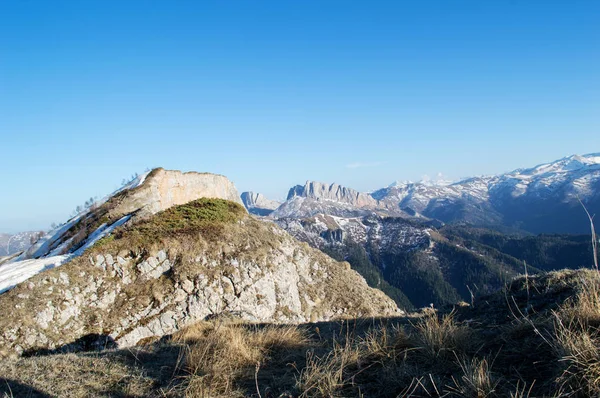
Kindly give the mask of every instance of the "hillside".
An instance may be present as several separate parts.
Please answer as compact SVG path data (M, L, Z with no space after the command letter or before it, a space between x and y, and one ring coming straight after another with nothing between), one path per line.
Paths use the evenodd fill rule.
M432 304L436 306L454 303L460 300L470 301L473 295L487 294L500 288L513 278L527 270L529 274L566 268L574 269L591 266L592 260L590 236L547 235L529 236L503 234L493 230L463 226L440 226L433 223L394 217L371 216L348 218L320 214L307 218L282 218L275 222L296 238L318 248L336 259L347 261L366 279L370 286L379 288L392 298L403 308L423 307Z
M252 219L239 204L219 199L200 199L183 205L175 206L131 224L119 227L79 256L56 268L36 275L0 296L0 354L32 353L42 349L76 349L93 344L131 346L145 338L172 333L193 322L216 316L228 316L249 321L298 323L348 317L379 316L399 313L396 305L380 291L368 288L364 280L345 263L338 263L320 252L300 244L276 226Z
M6 360L0 370L0 391L11 396L57 396L74 397L97 396L164 397L414 397L592 397L600 394L598 383L600 364L597 348L600 343L596 328L600 319L600 280L597 272L583 270L554 272L544 276L515 279L502 290L475 300L472 304L433 310L429 309L403 317L308 324L297 326L282 326L247 324L220 319L193 324L165 338L125 350L110 349L100 353L53 353L43 356Z

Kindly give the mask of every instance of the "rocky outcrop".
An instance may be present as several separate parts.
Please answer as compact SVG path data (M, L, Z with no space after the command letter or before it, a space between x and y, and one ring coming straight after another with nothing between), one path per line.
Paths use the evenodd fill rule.
M395 303L380 291L367 286L365 280L349 267L294 239L276 225L244 217L237 222L223 225L218 229L210 228L206 234L193 233L166 238L139 248L139 234L130 243L128 235L96 245L81 256L64 265L37 275L0 296L0 356L58 348L79 349L77 341L87 341L91 335L122 347L132 346L145 338L166 335L196 321L223 314L249 321L295 323L349 317L389 316L400 313Z
M146 214L153 214L176 205L181 205L200 198L219 198L242 204L237 190L232 182L225 176L207 173L185 172L170 170L160 168L154 170L146 177L144 182L137 188L124 192L112 210L115 214L124 215L139 211Z
M377 201L367 194L361 193L357 191L334 183L329 185L323 183L311 181L307 181L304 186L298 185L290 189L287 199L289 200L296 196L310 198L320 200L328 200L345 203L357 207L371 207L373 208L377 206Z
M232 182L224 176L208 173L184 172L157 168L145 175L139 177L137 182L117 192L105 202L70 220L50 233L27 250L18 260L24 260L49 256L70 254L87 245L87 238L103 232L125 217L131 223L150 216L173 206L184 204L201 198L218 198L242 204L237 190Z
M241 199L244 205L249 213L261 216L266 216L272 213L281 203L267 198L263 195L259 193L249 192L243 192L241 195Z
M291 217L296 218L302 218L311 217L321 213L341 217L357 217L371 215L377 213L393 214L400 213L400 209L391 211L380 206L377 200L366 194L335 184L329 185L317 182L308 181L304 186L298 185L290 189L287 200L272 213L270 217L276 219L287 218Z

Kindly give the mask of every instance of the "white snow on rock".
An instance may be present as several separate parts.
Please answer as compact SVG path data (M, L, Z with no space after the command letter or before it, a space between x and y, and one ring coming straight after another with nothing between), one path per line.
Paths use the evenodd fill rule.
M16 261L0 265L0 294L15 287L18 284L23 282L41 272L54 268L70 261L72 258L80 256L102 238L110 234L116 228L122 225L130 219L131 215L127 215L110 225L104 224L91 234L83 245L72 254L64 255L53 255L37 259L18 260L19 258L15 259ZM65 244L69 244L70 240L68 240L63 244L49 254L54 254L60 252ZM62 231L65 226L70 224L68 223L59 229Z
M41 272L57 267L70 260L72 256L68 255L61 255L63 256L46 257L48 258L26 260L0 265L0 294L15 287L18 284L23 282Z
M79 256L88 249L94 245L97 241L111 233L116 228L122 225L130 219L132 215L128 215L123 217L111 225L103 224L95 231L89 236L85 244L78 249L74 252L74 256Z
M37 258L42 256L48 254L53 243L54 243L58 240L74 225L88 212L86 211L85 213L81 213L64 224L59 226L53 230L49 232L35 244L17 258L16 261L24 260L28 258Z

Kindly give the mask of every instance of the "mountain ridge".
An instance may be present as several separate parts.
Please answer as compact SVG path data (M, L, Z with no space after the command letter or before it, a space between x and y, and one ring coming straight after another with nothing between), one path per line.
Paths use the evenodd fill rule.
M453 183L430 181L395 183L367 194L336 184L329 184L307 181L304 186L298 184L289 190L288 199L269 216L274 219L294 217L299 218L310 217L320 213L344 217L365 216L371 214L438 220L444 223L462 223L505 230L522 231L532 233L586 233L587 225L579 200L591 209L591 214L600 212L600 153L591 153L586 155L570 155L552 162L542 163L530 168L521 168L499 175L469 177Z

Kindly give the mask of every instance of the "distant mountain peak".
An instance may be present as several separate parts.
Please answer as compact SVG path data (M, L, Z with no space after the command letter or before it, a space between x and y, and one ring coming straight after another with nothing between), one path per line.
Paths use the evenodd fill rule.
M307 181L304 186L298 185L291 188L288 194L288 200L296 196L321 200L328 200L355 205L360 207L369 206L376 206L376 201L369 195L347 187L335 183L329 184L313 181Z
M262 216L266 216L272 213L275 209L279 207L281 203L277 201L266 198L263 194L250 191L248 192L243 192L241 195L241 199L244 205L248 211L252 214Z
M418 184L428 186L446 186L450 185L454 183L453 181L447 179L442 173L439 173L433 178L425 174L420 181L415 182L410 180L399 180L395 181L387 186L387 188L405 188L411 185Z

